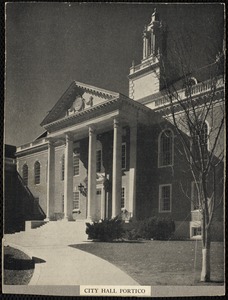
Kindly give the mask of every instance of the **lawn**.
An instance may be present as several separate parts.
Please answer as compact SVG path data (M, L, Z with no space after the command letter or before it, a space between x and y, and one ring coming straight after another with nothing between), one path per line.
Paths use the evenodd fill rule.
M27 285L30 281L34 271L34 262L24 253L23 252L8 246L7 246L5 247L4 248L4 284L7 285Z
M123 242L109 243L95 242L86 244L70 245L73 247L88 252L104 259L115 265L125 272L142 285L222 285L224 284L224 246L222 242L212 242L211 247L211 283L200 283L201 257L201 241L144 241L142 242Z

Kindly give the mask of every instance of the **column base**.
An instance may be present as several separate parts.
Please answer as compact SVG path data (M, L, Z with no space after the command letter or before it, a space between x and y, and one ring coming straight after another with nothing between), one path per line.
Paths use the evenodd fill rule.
M87 218L86 220L85 218L85 223L89 223L92 224L93 222L91 218Z
M64 216L62 220L64 223L64 221L67 222L73 222L71 221L75 222L75 221L72 216Z
M50 218L48 217L44 219L45 222L49 222L50 220Z

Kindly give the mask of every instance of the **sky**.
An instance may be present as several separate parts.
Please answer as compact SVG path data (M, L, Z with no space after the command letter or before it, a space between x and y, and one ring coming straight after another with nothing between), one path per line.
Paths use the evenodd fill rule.
M168 29L168 39L172 37L187 36L186 31L190 32L192 46L191 50L195 59L196 66L207 64L208 57L205 53L210 53L210 59L220 46L223 35L223 4L204 4L200 5L180 4L149 4L83 3L50 3L35 2L15 3L6 4L6 53L5 130L5 143L18 146L33 140L44 131L40 124L47 114L74 80L128 95L128 75L133 59L138 65L142 58L142 34L144 25L149 23L155 6L161 19L165 21Z

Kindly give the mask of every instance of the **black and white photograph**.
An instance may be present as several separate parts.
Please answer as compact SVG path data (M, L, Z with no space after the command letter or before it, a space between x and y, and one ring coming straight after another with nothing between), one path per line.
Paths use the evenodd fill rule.
M31 295L145 297L217 296L225 294L224 256L225 252L225 197L224 187L225 174L225 5L221 3L129 3L11 2L5 4L5 72L3 185L4 233L2 241L2 286L4 294L27 294Z

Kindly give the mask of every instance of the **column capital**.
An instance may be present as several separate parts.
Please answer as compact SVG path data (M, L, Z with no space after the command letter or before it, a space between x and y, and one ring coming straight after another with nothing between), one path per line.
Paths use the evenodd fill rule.
M66 132L65 135L66 142L73 141L73 134L70 132Z
M113 124L114 128L116 128L122 125L121 124L122 122L120 121L122 121L120 117L117 117L113 119Z
M48 138L48 145L53 146L55 141L53 138Z
M89 134L92 134L96 133L96 129L95 125L91 125L87 128L89 129Z

